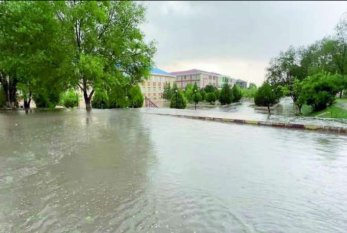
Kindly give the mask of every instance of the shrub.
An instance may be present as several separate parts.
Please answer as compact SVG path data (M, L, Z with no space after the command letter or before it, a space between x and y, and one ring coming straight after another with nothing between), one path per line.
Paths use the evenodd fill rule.
M41 89L34 93L33 94L33 99L35 102L37 108L55 108L55 107L60 101L60 92L55 90L56 89Z
M261 87L260 86L257 92L256 92L254 100L256 105L261 106L267 106L269 114L270 114L270 106L278 102L278 98L275 92L272 88L269 83L265 82Z
M98 91L95 91L92 101L92 107L95 108L100 109L109 108L109 99L106 91L100 90L96 90Z
M129 98L130 106L134 108L141 108L143 106L144 98L140 88L138 85L136 85L132 87L131 88L129 91Z
M64 107L69 108L77 107L79 103L79 94L72 90L70 90L62 94L61 99L61 103Z
M206 96L206 101L210 103L210 104L214 104L216 100L216 96L215 93L211 92L212 93L207 93Z
M338 85L340 81L340 75L332 75L325 73L318 73L314 75L309 77L308 77L302 81L301 85L301 92L298 99L298 102L309 105L313 108L313 111L317 111L325 109L327 106L332 105L335 100L337 92L338 94L339 89Z
M220 91L219 101L222 105L229 104L233 101L233 96L232 89L231 89L229 84L223 84L221 92Z
M233 100L231 101L236 102L240 101L241 97L242 99L242 93L240 88L236 83L231 90L232 92Z
M173 94L174 93L171 98L170 107L171 108L182 109L186 108L187 102L187 101L184 96L181 92L182 91L177 91L176 93L174 90ZM175 90L177 90L176 88Z

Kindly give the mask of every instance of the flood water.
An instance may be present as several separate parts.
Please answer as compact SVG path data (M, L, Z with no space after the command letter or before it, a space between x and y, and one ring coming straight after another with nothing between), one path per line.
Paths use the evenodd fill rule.
M137 110L94 110L88 115L84 110L53 112L39 112L26 115L22 113L0 113L0 233L17 232L277 232L347 232L347 136L254 126L227 124L147 114Z

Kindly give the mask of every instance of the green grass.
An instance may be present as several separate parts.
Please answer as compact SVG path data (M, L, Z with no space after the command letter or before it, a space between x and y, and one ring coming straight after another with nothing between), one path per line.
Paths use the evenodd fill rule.
M302 109L303 116L304 115L309 116L312 116L324 118L330 118L347 119L347 99L337 99L335 103L331 106L330 106L325 109L321 111L315 112L310 111L309 106L304 106Z

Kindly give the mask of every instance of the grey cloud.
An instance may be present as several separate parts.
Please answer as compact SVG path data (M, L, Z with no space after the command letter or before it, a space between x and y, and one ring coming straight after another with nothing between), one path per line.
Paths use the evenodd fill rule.
M271 57L275 56L282 50L287 49L290 45L299 46L311 43L333 32L335 26L343 12L347 10L347 2L147 2L143 4L147 7L147 23L143 25L143 29L148 39L155 39L158 43L158 51L155 59L157 64L163 66L170 66L180 60L186 60L190 61L208 59L209 61L214 58L218 60L222 59L239 60L250 64L254 62L266 64ZM255 78L258 82L263 78L265 66L258 73L257 77L243 77L247 79ZM245 69L240 67L232 67L229 69ZM247 75L246 71L237 73Z

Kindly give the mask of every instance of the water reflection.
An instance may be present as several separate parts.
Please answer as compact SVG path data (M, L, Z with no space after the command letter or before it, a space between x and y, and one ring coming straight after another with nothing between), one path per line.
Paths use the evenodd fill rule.
M90 113L75 111L47 112L13 115L6 113L0 116L0 232L195 232L343 232L347 227L347 219L344 212L347 207L347 178L346 137L331 134L227 124L151 115L137 110L94 110Z

